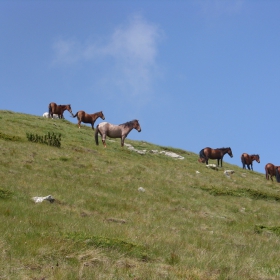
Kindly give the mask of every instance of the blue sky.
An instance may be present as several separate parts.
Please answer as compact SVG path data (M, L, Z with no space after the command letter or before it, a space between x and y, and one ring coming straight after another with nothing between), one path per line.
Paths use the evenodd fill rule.
M278 135L280 54L280 1L221 1L146 0L123 1L119 0L73 1L11 1L1 0L0 5L0 75L1 109L41 116L46 111L50 102L61 104L71 104L74 113L80 110L92 113L102 110L108 122L118 124L137 118L141 124L142 132L132 131L128 138L186 150L197 153L204 147L231 147L235 157L225 156L224 161L241 166L240 157L243 152L260 154L261 164L254 163L254 170L263 173L265 164L270 162L280 166L280 159L277 145ZM77 124L77 119L71 118L69 113L65 112L66 119Z

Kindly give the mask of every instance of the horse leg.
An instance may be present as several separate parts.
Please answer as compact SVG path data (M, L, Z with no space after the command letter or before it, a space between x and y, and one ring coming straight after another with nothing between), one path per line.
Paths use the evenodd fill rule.
M250 164L247 165L248 170L250 170Z
M105 143L106 138L106 134L103 134L102 137L102 142L105 148L106 148L106 141Z
M102 139L102 142L105 148L106 148L106 144L105 140Z
M125 146L124 145L125 136L122 136L121 139L121 147Z

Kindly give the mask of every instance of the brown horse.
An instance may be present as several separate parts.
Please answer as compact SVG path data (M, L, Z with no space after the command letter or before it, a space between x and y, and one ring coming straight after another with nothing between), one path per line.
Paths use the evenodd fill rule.
M265 165L265 167L266 179L269 180L269 176L272 181L273 181L273 178L271 177L275 176L278 183L279 181L280 183L280 166L276 166L271 163L269 163Z
M258 162L259 164L260 162L260 158L258 154L248 155L250 154L244 153L241 156L241 161L243 165L243 169L246 169L246 164L247 166L247 167L250 171L250 165L252 170L253 170L253 162L254 160Z
M58 116L58 118L64 118L63 114L65 110L68 110L73 117L72 108L71 110L71 106L70 104L66 105L57 105L57 104L53 102L49 104L49 117L52 117L53 119L53 114L57 114Z
M106 144L105 139L106 141L106 136L113 138L121 138L121 145L123 148L125 138L126 138L132 129L136 129L139 132L141 132L141 128L139 123L138 120L134 120L118 125L114 125L107 122L103 122L96 126L95 137L96 145L98 145L98 132L102 137L102 141L105 148L106 148Z
M98 117L102 118L104 121L105 117L102 111L92 114L88 114L84 111L79 111L72 117L77 117L78 121L78 125L79 129L80 127L81 122L86 123L90 123L92 127L93 131L94 129L94 124Z
M221 166L222 168L222 164L223 158L226 153L231 157L233 157L232 151L230 147L226 148L220 148L214 149L207 147L203 149L202 149L199 154L200 158L198 161L201 162L206 162L207 166L208 164L208 159L217 159L217 164L219 167L219 163L221 160Z

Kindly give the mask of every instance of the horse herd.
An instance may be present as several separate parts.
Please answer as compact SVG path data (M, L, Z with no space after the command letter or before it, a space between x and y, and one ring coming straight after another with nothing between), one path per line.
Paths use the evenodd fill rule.
M198 161L203 163L205 162L208 166L208 159L217 159L217 166L221 161L221 168L222 166L222 161L225 154L227 154L231 157L233 157L232 151L230 147L226 148L221 148L213 149L209 147L206 147L199 152L199 157ZM260 157L258 154L254 154L250 155L244 152L241 156L241 160L243 168L244 169L246 169L246 165L249 170L253 170L253 162L254 160L260 163ZM265 169L266 179L269 180L269 177L273 182L273 176L275 176L278 183L279 182L280 184L280 166L276 166L270 163L269 163L265 165Z
M123 147L125 138L126 138L132 129L136 129L139 132L141 132L141 127L138 120L134 120L118 125L114 125L107 122L102 122L97 125L95 133L95 141L98 146L98 134L100 134L102 138L102 142L104 147L106 147L106 136L113 138L121 138L121 146ZM105 121L105 117L102 111L93 114L89 114L84 111L80 110L74 115L72 112L71 105L58 105L53 102L49 104L49 111L42 116L50 118L64 118L63 114L65 110L69 111L73 118L77 117L78 121L78 127L80 128L81 122L86 123L90 123L94 131L94 122L99 118ZM208 164L208 159L217 159L218 167L221 162L221 168L224 155L227 154L231 157L233 157L232 151L230 147L226 148L221 148L213 149L209 147L206 147L199 152L199 157L198 161L204 163ZM253 162L254 160L260 163L260 156L256 154L250 155L244 152L241 156L241 160L243 168L244 169L248 168L249 170L253 170ZM273 181L273 176L277 177L276 178L277 182L280 182L280 166L276 166L268 162L265 167L266 180L269 180L269 178Z
M118 125L114 125L107 122L102 122L96 127L95 136L95 141L98 146L98 134L100 134L102 138L102 142L105 148L106 146L106 136L113 138L121 138L121 145L123 148L125 138L126 138L131 130L135 129L139 132L141 132L141 127L138 120L134 120ZM90 123L94 131L94 124L97 119L100 118L105 121L105 117L102 111L93 114L89 114L84 111L80 110L75 115L72 113L71 104L65 105L58 105L53 102L49 104L49 109L48 113L43 114L44 117L52 118L56 117L61 119L64 118L63 114L65 110L69 111L73 118L77 117L78 121L78 127L80 128L81 122L86 123Z

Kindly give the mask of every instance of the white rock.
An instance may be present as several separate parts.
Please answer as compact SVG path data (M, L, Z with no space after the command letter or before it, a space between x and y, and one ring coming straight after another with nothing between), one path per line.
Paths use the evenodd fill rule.
M33 199L35 203L40 203L44 201L44 200L49 201L52 203L52 201L53 203L55 199L50 195L43 197L35 197L31 198Z

